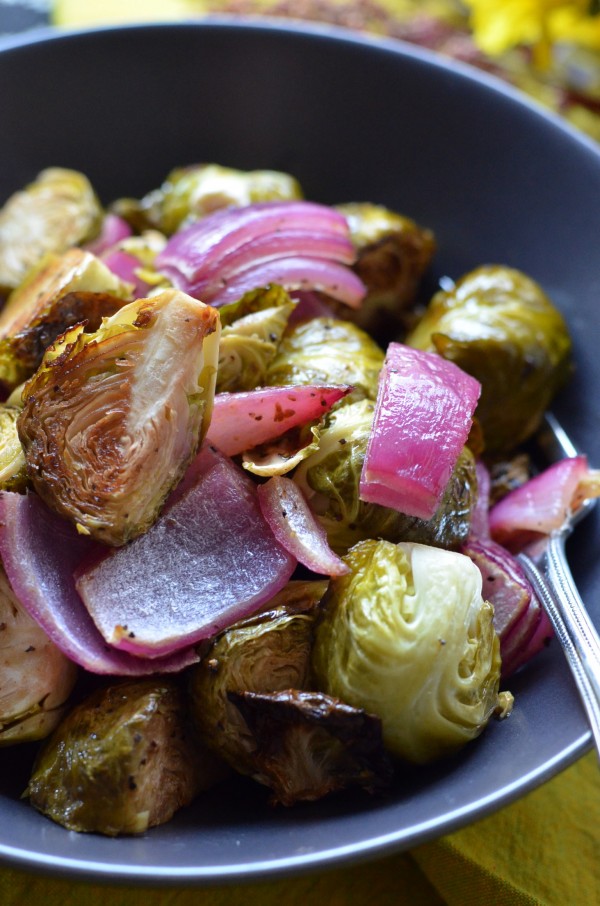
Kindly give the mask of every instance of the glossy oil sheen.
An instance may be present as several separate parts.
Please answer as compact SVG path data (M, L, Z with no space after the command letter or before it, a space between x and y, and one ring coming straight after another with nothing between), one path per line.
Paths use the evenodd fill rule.
M327 203L368 200L392 207L435 230L439 247L429 289L444 274L456 278L481 263L500 263L523 269L539 281L565 313L574 336L577 372L555 409L578 445L599 459L600 359L598 355L600 274L597 238L600 234L600 154L596 147L490 78L408 46L317 27L298 30L283 25L227 23L215 20L203 24L123 28L38 39L5 41L0 52L0 201L49 164L83 169L106 201L123 194L138 195L158 185L173 166L210 160L240 168L271 168L289 171L299 179L308 197ZM382 855L446 833L507 803L564 768L588 748L590 740L576 693L556 644L510 684L517 704L508 722L493 725L457 759L423 771L404 770L391 796L379 800L350 795L291 809L268 810L264 791L241 782L201 799L167 825L138 838L116 840L68 833L35 813L19 796L27 780L28 749L0 751L0 857L13 865L81 877L155 884L228 881L310 870ZM598 516L592 516L576 533L569 546L576 579L596 623L600 617L597 589L600 577Z

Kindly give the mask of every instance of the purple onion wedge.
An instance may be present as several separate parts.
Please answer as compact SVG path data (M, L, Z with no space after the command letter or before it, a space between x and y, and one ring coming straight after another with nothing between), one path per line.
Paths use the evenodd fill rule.
M494 610L494 625L500 641L502 664L502 675L505 679L543 648L553 633L544 611L518 561L504 548L494 540L470 538L461 550L476 564L482 575L482 596L493 604Z
M176 672L199 660L195 650L189 647L172 656L148 661L109 647L96 628L76 590L72 572L80 562L100 547L86 536L78 534L73 526L50 510L35 493L25 495L3 491L0 495L0 554L12 589L19 601L63 653L80 666L93 673L126 676L140 676L155 673Z
M360 480L360 496L362 500L393 508L405 514L427 520L431 518L438 508L450 477L467 439L481 388L479 382L452 363L437 355L392 342L388 347L380 379L373 423Z
M279 544L261 513L255 485L227 456L212 464L208 456L206 469L192 467L191 477L187 475L160 517L148 531L124 547L112 550L77 572L76 586L101 634L109 644L142 657L155 658L172 653L211 636L237 620L254 612L286 584L296 566L296 559Z

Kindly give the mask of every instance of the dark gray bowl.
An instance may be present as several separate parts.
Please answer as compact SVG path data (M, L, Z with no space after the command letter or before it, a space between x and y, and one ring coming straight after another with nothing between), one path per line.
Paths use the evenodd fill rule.
M594 145L490 78L408 46L325 29L213 21L205 24L135 27L4 42L0 54L0 201L47 165L73 166L86 172L106 201L123 194L140 194L157 185L174 165L211 160L243 168L277 168L295 173L311 198L327 202L369 200L387 204L434 228L439 245L434 276L459 276L477 264L496 262L522 268L541 283L565 313L573 331L578 370L555 409L579 446L595 460L600 432L600 308L600 153ZM402 776L391 796L380 800L351 795L288 810L269 811L263 791L242 782L198 801L167 825L138 838L114 840L68 832L40 816L18 797L27 779L30 749L0 751L0 857L12 865L73 876L144 883L226 882L322 868L400 850L448 832L507 803L556 774L585 752L591 738L561 653L555 643L511 684L517 704L510 721L494 725L457 760ZM593 518L578 530L569 550L579 588L598 623L599 524Z

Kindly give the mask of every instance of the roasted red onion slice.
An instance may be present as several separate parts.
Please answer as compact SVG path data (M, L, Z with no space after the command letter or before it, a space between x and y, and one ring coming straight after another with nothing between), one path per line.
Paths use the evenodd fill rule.
M128 237L132 234L131 228L125 220L117 215L109 213L104 217L99 235L93 240L85 244L84 248L97 256L102 255L122 240Z
M215 395L213 413L206 438L228 456L233 456L275 439L290 429L320 418L339 400L353 389L347 385L297 385L259 388L255 390L235 393L221 393Z
M0 554L12 589L23 606L67 657L90 672L100 674L138 676L162 672L176 672L199 660L195 650L189 647L171 656L150 661L110 648L98 632L75 588L73 571L84 557L88 556L97 546L90 539L77 533L73 526L56 515L33 492L26 495L3 491L0 495Z
M309 233L317 231L349 236L349 229L345 218L333 209L313 202L301 201L274 201L217 210L175 233L157 258L156 266L176 283L183 279L192 283L199 279L206 268L260 235L276 236L280 230L294 228Z
M121 279L134 285L134 298L145 297L151 288L150 285L140 278L137 273L141 267L140 261L137 257L117 248L107 252L103 257L104 264L117 276Z
M557 461L541 473L508 494L490 510L490 530L493 538L512 551L521 550L530 542L540 538L561 527L571 511L577 507L586 496L600 496L600 483L597 477L598 473L589 471L586 456L578 456Z
M173 235L156 259L156 268L170 279L174 286L215 306L237 300L247 291L273 283L279 284L289 291L320 291L353 307L359 306L366 291L363 283L348 265L352 264L355 254L346 219L332 208L306 201L278 201L216 211Z
M502 676L507 677L539 651L553 635L549 621L545 617L545 613L518 561L503 547L489 538L481 539L470 538L461 550L477 565L482 575L482 596L494 606L494 625L500 641L502 661Z
M287 550L302 564L317 574L332 576L338 576L346 574L351 570L330 548L325 530L317 521L299 487L290 479L283 476L274 476L258 488L258 495L262 513L280 544Z
M288 256L330 260L352 265L355 257L354 247L349 239L339 234L327 232L310 232L298 229L284 229L275 234L259 235L223 257L213 261L204 269L200 278L191 285L192 292L207 303L218 295L228 283L249 268L257 268Z
M207 469L192 467L161 516L147 532L124 547L116 549L77 572L76 586L101 633L108 643L143 657L155 658L178 650L213 635L238 619L255 611L287 583L296 565L296 560L277 541L261 513L254 484L230 459L221 456L212 466L210 455L206 461Z
M241 298L246 293L258 287L277 283L293 295L296 291L303 292L315 290L340 301L353 308L359 308L365 293L364 284L352 270L334 261L298 256L278 259L245 270L230 279L226 285L211 298L211 305L218 307Z
M380 378L374 417L360 482L360 496L363 500L396 509L406 514L427 520L436 512L459 455L467 440L480 391L480 383L452 363L435 354L417 350L399 343L390 343Z

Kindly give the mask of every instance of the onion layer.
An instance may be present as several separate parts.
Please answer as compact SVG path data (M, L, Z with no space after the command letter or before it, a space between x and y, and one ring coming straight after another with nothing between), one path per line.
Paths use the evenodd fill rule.
M421 351L398 343L390 343L380 378L374 417L360 481L360 496L362 500L397 509L405 514L428 520L437 510L453 469L466 442L480 391L480 383L450 362L435 354Z
M354 261L355 253L346 219L338 212L326 206L304 201L275 201L216 211L174 234L156 258L156 267L178 288L217 307L241 297L245 292L276 282L289 291L320 291L353 307L358 307L366 291L363 283L349 267Z
M296 560L278 543L261 513L254 484L231 460L212 451L204 450L168 503L162 515L147 532L124 547L114 549L97 561L78 571L76 585L100 632L109 644L142 657L154 658L168 654L207 638L239 619L255 611L287 583L296 565Z
M70 659L92 673L129 676L178 671L199 660L195 650L189 647L171 656L151 661L141 659L109 647L94 625L75 588L73 570L98 547L88 537L78 534L72 525L56 515L33 492L26 495L3 491L0 495L0 554L11 586L18 600L54 643Z
M274 476L258 488L258 496L262 513L280 544L294 556L302 564L317 574L333 576L340 576L348 573L351 569L330 548L325 529L318 523L300 489L292 480L283 476Z

